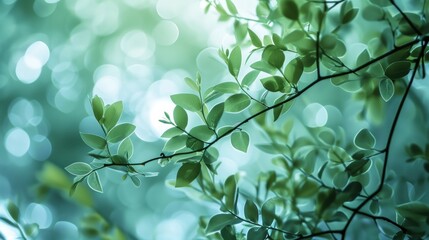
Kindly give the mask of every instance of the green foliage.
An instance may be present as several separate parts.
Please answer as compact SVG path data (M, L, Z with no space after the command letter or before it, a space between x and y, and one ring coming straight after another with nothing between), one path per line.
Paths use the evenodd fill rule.
M304 1L286 0L258 1L253 18L243 17L234 0L207 1L206 11L214 10L218 13L220 21L230 21L234 30L236 45L218 51L219 58L225 65L225 80L221 81L197 74L196 79L184 78L192 93L177 93L170 97L175 106L172 119L168 113L159 121L170 126L161 136L166 140L160 156L137 162L130 162L134 149L130 136L135 130L135 126L128 123L117 124L123 109L121 101L103 107L103 100L96 96L91 101L94 116L105 135L81 134L83 140L92 149L95 164L75 163L65 169L76 177L74 187L84 179L93 190L102 192L103 188L97 172L108 168L119 170L137 186L142 183L138 175L149 176L153 174L140 172L148 164L156 161L162 166L171 163L179 165L175 181L168 182L188 195L217 205L219 210L215 215L200 222L200 232L209 239L298 239L346 237L360 227L359 217L370 219L386 238L401 239L427 236L429 208L425 197L404 199L394 170L405 163L398 152L398 135L407 128L398 123L407 100L419 102L420 98L413 90L413 80L425 77L425 61L429 30L424 13L407 7L399 8L394 1L373 0L356 3L352 1ZM220 160L227 156L222 144L229 144L252 161L257 167L244 168L247 174L235 173L223 179L218 179ZM424 148L411 142L406 147L408 162L423 161L425 170L429 173L429 143ZM356 36L361 48L348 43L350 36ZM384 224L391 225L397 230L391 233L383 230ZM396 206L397 219L392 218L392 206ZM111 154L111 145L118 146L117 154ZM380 29L368 25L365 21L377 23ZM312 112L314 105L318 107L311 116L306 116L306 112ZM259 153L251 156L246 152ZM342 116L351 113L355 116Z

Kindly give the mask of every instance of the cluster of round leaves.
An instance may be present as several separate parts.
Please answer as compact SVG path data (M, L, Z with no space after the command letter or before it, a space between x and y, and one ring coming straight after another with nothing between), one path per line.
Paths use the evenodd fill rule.
M124 172L123 180L129 177L136 186L140 186L141 182L138 176L156 176L156 173L144 172L140 172L134 167L129 165L129 161L133 154L134 147L130 137L134 132L136 127L130 123L118 123L123 111L123 106L122 101L115 102L111 104L104 105L103 101L99 96L94 96L91 101L91 105L94 116L102 130L103 136L87 133L80 133L82 139L86 145L93 149L88 155L95 159L90 164L83 162L76 162L64 168L70 173L76 176L70 192L72 194L79 183L86 179L88 186L95 191L99 192L103 192L103 188L97 171L103 168L108 167ZM112 153L115 148L117 153Z
M219 56L225 63L231 79L203 89L201 76L197 75L196 79L186 78L185 82L194 92L171 95L171 99L176 105L172 116L166 113L165 118L159 121L172 126L161 136L167 139L159 161L162 166L171 161L182 164L177 173L176 179L169 184L191 191L196 196L219 204L221 213L199 223L208 239L297 239L340 233L344 239L347 228L355 215L359 214L373 219L378 227L377 218L386 221L399 229L394 238L403 239L407 233L411 236L423 236L429 206L423 202L413 201L395 206L396 213L409 223L401 225L377 214L381 212L380 202L390 198L393 192L390 186L374 176L384 176L388 158L383 162L376 156L385 154L391 146L386 146L381 150L375 149L376 139L369 129L362 129L355 134L352 145L330 128L308 129L312 136L291 138L292 122L286 122L280 130L271 125L292 107L293 100L320 81L330 79L332 84L354 94L356 98L366 102L361 115L368 114L373 122L382 122L384 103L407 90L405 80L413 67L412 79L416 74L419 64L426 59L422 39L429 29L423 14L405 13L392 1L378 0L363 3L360 9L354 7L351 1L311 1L279 0L275 5L266 1L259 1L256 8L256 19L242 18L232 0L227 0L223 3L207 0L207 11L215 8L221 21L233 20L234 32L238 44L230 50L219 49ZM125 176L136 171L129 162L131 142L128 137L135 130L132 125L117 124L120 116L115 115L116 110L108 110L115 104L122 110L122 104L118 103L105 106L97 96L91 101L95 116L104 132L104 137L88 134L81 134L86 144L97 151L89 153L102 165L93 167L85 163L75 163L65 169L77 176L76 184L86 178L90 187L101 192L101 185L96 172L103 167L119 167L126 172ZM248 151L250 140L249 134L240 127L250 120L255 120L267 134L272 142L255 146L273 157L272 162L277 170L260 173L252 191L239 190L239 174L232 175L221 183L216 182L214 176L217 172L219 151L214 144L229 135L233 147L243 152ZM351 64L345 61L349 49L344 40L345 29L361 16L363 21L386 22L382 35L381 45L373 45L370 39L364 39L367 46ZM271 32L262 38L249 28L249 21L261 24ZM227 125L223 114L242 117L235 125ZM251 44L252 49L244 62L242 53L244 44ZM314 82L306 85L302 80L306 74L312 76L317 75ZM425 155L414 144L412 159ZM109 144L119 144L117 154L111 155ZM261 90L255 94L250 94L250 89L258 83ZM197 117L199 125L189 126L189 118ZM343 230L330 230L330 225L344 225ZM312 205L313 209L300 209L301 205ZM258 60L247 63L252 56L257 54ZM373 194L368 194L378 182L379 186ZM409 222L417 222L418 226L412 229ZM247 230L238 231L238 223ZM338 14L332 14L337 5L339 9ZM246 109L252 116L244 118ZM267 114L268 110L273 114L270 118ZM247 72L246 65L252 69Z

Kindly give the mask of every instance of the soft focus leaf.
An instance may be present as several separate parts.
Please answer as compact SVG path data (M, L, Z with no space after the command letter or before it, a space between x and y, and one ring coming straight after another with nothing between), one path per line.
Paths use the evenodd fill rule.
M218 215L214 215L209 221L207 225L206 232L207 234L215 232L220 230L226 226L228 225L232 225L242 222L234 216L230 214L216 214Z
M232 133L231 138L231 142L232 146L238 150L246 153L249 145L249 135L244 131L238 131L240 132L236 132Z
M408 61L398 61L390 64L385 70L385 75L389 78L393 80L404 77L405 76L409 73L411 65L412 64Z
M253 201L247 199L244 208L244 214L246 218L247 219L253 222L258 222L259 215L257 206L256 205Z
M187 186L193 181L197 178L200 173L200 163L184 163L179 169L177 173L176 182L175 187L183 187Z
M385 102L388 102L393 96L395 91L395 87L391 79L387 78L383 78L379 83L379 91L381 96Z
M100 181L99 176L97 172L94 172L90 174L87 179L88 186L95 191L101 193L103 193L103 189Z
M16 204L11 201L9 201L7 205L7 209L10 215L14 221L18 222L20 219L20 211Z
M366 129L361 129L356 135L354 139L354 142L357 147L364 149L371 149L375 146L376 140L372 133L367 129L365 128Z

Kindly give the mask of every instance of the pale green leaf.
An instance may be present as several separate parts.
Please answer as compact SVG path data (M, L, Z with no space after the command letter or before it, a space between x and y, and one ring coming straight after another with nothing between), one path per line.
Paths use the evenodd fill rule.
M243 152L247 152L248 147L249 143L249 135L244 131L238 131L240 132L235 132L231 134L231 142L232 146L238 150Z
M188 123L188 116L185 110L180 106L177 106L174 108L173 115L175 123L179 128L184 129L185 129Z
M224 103L220 103L218 104L212 108L207 116L207 122L208 126L212 128L216 128L223 114L224 110Z
M188 186L189 184L197 178L200 173L201 167L200 163L184 163L179 169L177 173L176 181L175 186L176 188Z
M173 102L177 105L187 110L194 112L200 111L202 108L201 102L198 96L194 95L195 94L181 93L183 94L179 94L171 95L170 97Z
M216 214L218 215L214 215L209 221L206 228L206 234L209 234L218 231L222 229L226 226L228 225L232 225L242 222L234 216L230 214Z
M130 138L127 138L121 142L118 148L118 155L122 156L128 159L132 157L134 149L133 143Z
M123 110L123 105L122 101L118 101L106 107L106 108L104 116L104 125L108 131L114 127L116 125L120 118Z
M103 189L100 181L99 176L97 172L94 172L90 174L87 179L88 186L95 191L101 193L103 193Z
M240 112L247 108L250 104L251 103L250 98L245 94L241 93L230 96L226 99L224 109L227 112Z
M98 122L99 121L102 119L104 112L104 104L102 99L96 95L95 95L92 100L91 102L93 113Z
M66 167L65 166L65 170L74 175L79 176L81 175L85 175L91 172L92 170L91 166L89 164L82 162L75 162L77 163L73 163Z
M127 123L123 123L123 124L118 125L111 129L108 133L106 138L108 142L115 143L119 142L131 135L135 130L136 126L132 125L134 124Z
M98 149L103 150L107 144L105 139L99 136L91 134L84 133L80 133L80 135L85 144L94 149Z
M379 83L379 91L381 96L385 102L388 102L393 96L395 91L395 87L391 79L387 78L383 78Z
M239 73L242 59L241 50L239 46L235 46L237 47L233 48L230 54L228 61L228 69L232 76L237 77Z

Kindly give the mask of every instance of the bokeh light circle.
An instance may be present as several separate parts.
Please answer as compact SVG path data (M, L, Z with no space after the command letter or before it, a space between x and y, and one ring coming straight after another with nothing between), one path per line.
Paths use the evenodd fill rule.
M328 113L325 107L318 103L311 103L304 108L303 113L303 118L304 122L308 127L312 127L312 128L325 126L328 120Z
M30 138L26 131L20 128L13 128L7 132L5 139L5 147L7 151L11 154L16 157L21 157L25 155L28 151L30 147Z

